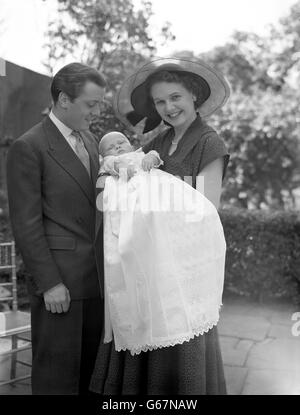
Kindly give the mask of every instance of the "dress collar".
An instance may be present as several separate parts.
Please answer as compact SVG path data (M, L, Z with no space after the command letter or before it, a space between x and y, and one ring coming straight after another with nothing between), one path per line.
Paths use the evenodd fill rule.
M199 130L205 125L200 116L198 112L195 120L191 123L185 132L180 140L176 149L169 157L173 157L179 156L180 159L184 159L191 150L199 141L201 137L201 134L199 134ZM172 139L174 136L174 129L172 126L167 132L165 137L166 145L165 149L168 156L168 151L170 147Z

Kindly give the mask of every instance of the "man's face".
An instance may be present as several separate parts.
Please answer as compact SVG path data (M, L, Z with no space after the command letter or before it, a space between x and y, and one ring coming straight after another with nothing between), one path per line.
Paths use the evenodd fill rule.
M83 87L79 96L72 101L70 100L67 101L65 115L65 121L68 126L74 130L80 131L89 129L89 126L92 120L95 115L100 116L100 110L103 100L105 92L105 89L92 82L88 81Z

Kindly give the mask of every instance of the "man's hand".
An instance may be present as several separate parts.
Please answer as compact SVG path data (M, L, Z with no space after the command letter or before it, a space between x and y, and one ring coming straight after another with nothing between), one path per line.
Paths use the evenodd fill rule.
M160 161L156 155L149 153L145 155L145 156L142 160L142 167L144 171L149 171L153 168L158 166L160 163Z
M108 176L107 175L103 175L103 176L98 177L96 184L96 188L102 189L102 191L105 186L105 183Z
M67 312L69 308L71 299L70 298L69 290L66 287L63 283L61 283L43 293L46 310L51 312L52 313L60 313Z

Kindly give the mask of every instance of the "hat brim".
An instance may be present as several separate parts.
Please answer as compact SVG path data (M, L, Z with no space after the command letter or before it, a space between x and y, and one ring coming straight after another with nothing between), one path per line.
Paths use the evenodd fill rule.
M207 117L215 112L225 104L230 94L230 87L228 82L223 75L216 70L200 60L194 61L178 58L160 58L144 65L140 69L125 80L115 95L114 104L114 108L116 115L126 126L135 130L141 121L148 123L148 132L160 124L161 120L160 116L153 109L147 96L146 81L152 73L162 70L168 70L188 73L192 74L194 78L204 79L207 83L210 89L210 93L207 99L196 109L202 117ZM133 91L134 93L134 102L132 102Z

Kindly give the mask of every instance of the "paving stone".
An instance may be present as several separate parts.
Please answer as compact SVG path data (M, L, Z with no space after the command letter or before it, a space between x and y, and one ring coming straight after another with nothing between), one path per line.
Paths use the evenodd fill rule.
M0 395L32 395L31 385L30 382L26 382L21 381L23 382L17 382L16 384L12 385L5 385L0 387Z
M225 313L226 314L230 314L243 315L247 313L252 307L252 304L247 302L243 299L234 300L230 299L224 300L223 301L223 305L221 309L221 314Z
M286 304L282 305L278 304L271 304L270 306L266 305L264 305L253 303L252 307L248 308L246 313L245 314L250 316L257 317L264 317L269 320L270 319L272 319L275 315L283 317L285 319L287 315L289 319L294 310L289 303L287 306Z
M244 298L224 298L224 310L227 314L231 314L237 312L241 314L256 317L266 317L267 319L271 318L275 323L277 318L279 324L281 321L290 322L291 320L291 315L295 312L299 311L296 306L286 301L275 300L271 301L267 301L263 304L256 302L252 302Z
M293 335L292 330L292 324L291 322L289 326L280 324L273 324L268 334L268 337L275 338L281 338L288 339L293 340L291 339L299 340L300 342L300 331L298 335L299 336Z
M251 340L246 340L242 339L244 340L240 340L236 346L237 349L243 351L248 352L255 343Z
M12 385L5 385L0 387L0 395L11 394L31 394L30 380L25 380ZM3 381L9 380L11 364L11 355L6 355L4 356L0 356L0 382ZM31 350L25 350L18 353L18 360L31 364L32 359ZM30 374L31 368L27 366L18 363L16 369L17 367L17 376L24 376ZM6 351L11 349L11 338L6 338L0 340L0 351ZM24 345L29 343L22 340L18 342L20 346Z
M241 339L248 339L256 341L264 340L270 328L270 324L265 318L261 317L255 317L236 315L232 315L222 316L222 314L218 326L219 335L237 337Z
M248 369L234 366L236 367L227 366L229 365L224 365L225 379L226 379L227 393L230 395L239 395L241 394L245 379L246 378Z
M0 381L5 381L7 378L7 373L9 373L10 357L8 356L2 356L0 359Z
M244 395L300 395L300 374L293 372L288 371L270 370L253 370L249 369L248 375L245 382L244 387L241 394Z
M255 305L250 308L248 308L247 313L246 311L245 315L258 318L262 317L268 320L270 319L274 311L266 307L258 306Z
M222 356L224 364L231 366L244 366L248 353L252 345L253 345L253 341L247 340L242 340L231 338L221 337L221 346ZM230 341L224 342L224 339L230 339ZM231 340L236 340L234 342Z
M245 365L250 368L287 370L297 372L300 374L300 349L298 340L280 339L275 339L268 338L265 341L255 344L250 351Z
M270 320L272 324L279 324L283 325L290 326L296 321L294 320L293 322L292 318L293 314L298 312L299 314L300 310L296 310L282 311L276 310L278 311L273 312L271 317ZM297 318L298 320L300 319L298 318Z
M239 341L239 339L235 337L220 336L219 338L221 347L221 349L228 348L234 348L235 346Z
M1 362L0 363L0 381L5 381L9 379L10 374L11 360L11 356L5 356ZM16 370L17 376L24 376L30 374L31 370L31 368L27 366L18 363L16 367ZM24 352L17 358L21 361L28 362L26 363L31 363L31 357L25 356L25 352Z
M287 303L261 304L252 303L244 299L226 299L221 310L221 317L218 326L228 392L231 395L248 394L296 394L300 395L300 337L291 336L291 329L294 322L290 319L295 310ZM0 387L0 394L17 395L31 394L30 379L18 383L14 386L9 385ZM10 363L10 358L5 356L0 359L0 381L8 378ZM0 339L0 350L7 350L11 347L7 339ZM31 350L22 352L22 360L31 362ZM20 365L18 375L27 372L31 369Z

